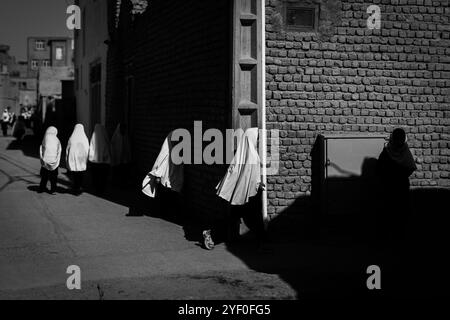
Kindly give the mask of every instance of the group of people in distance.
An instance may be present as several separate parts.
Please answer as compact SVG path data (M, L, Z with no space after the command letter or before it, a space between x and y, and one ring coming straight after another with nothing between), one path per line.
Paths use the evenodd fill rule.
M100 124L96 125L90 141L86 135L82 124L76 124L74 130L68 141L66 151L66 167L72 179L73 185L73 193L79 196L82 192L82 188L83 178L88 167L88 162L92 173L94 190L98 193L103 193L105 189L110 166L115 166L127 162L129 158L122 154L129 154L128 140L125 136L124 130L120 129L121 125L119 124L110 142L105 127ZM39 192L43 192L47 190L47 183L50 182L50 194L56 194L58 171L60 164L62 149L60 141L57 136L58 131L54 126L50 126L46 131L40 147L40 152L41 168L40 172L41 180L39 187Z
M14 114L16 113L10 111L12 108L8 107L3 110L1 121L3 136L8 136L8 127L12 127L12 136L20 140L22 139L26 132L26 128L31 128L32 123L32 118L34 113L34 109L30 107L21 107L20 113L18 117Z

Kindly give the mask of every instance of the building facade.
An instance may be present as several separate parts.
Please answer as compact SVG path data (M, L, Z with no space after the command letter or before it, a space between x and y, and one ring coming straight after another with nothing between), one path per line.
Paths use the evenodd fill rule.
M288 211L304 199L309 200L313 191L313 149L320 135L388 135L396 127L405 128L418 169L411 178L413 187L449 187L450 57L450 9L448 1L422 0L392 0L374 1L352 0L223 0L216 1L196 0L179 2L155 1L124 1L111 2L108 8L108 30L109 36L105 122L110 132L121 121L129 124L134 161L139 174L149 171L168 132L177 128L192 130L194 121L202 121L204 129L245 128L255 126L279 130L279 172L267 177L267 211L271 216ZM222 215L225 206L215 194L215 187L226 169L226 165L187 165L185 189L186 198L193 211L206 215ZM374 27L368 7L375 4L381 11L380 29Z
M37 77L39 68L44 67L73 67L73 61L74 41L72 38L64 37L28 37L27 42L27 49L28 69L29 77Z
M37 105L37 79L29 76L28 71L28 63L23 61L15 61L14 57L9 56L9 46L4 45L0 45L0 67L1 81L0 90L0 108L11 107L11 111L19 115L21 107L32 107Z
M106 68L107 56L107 44L104 42L108 39L107 24L107 5L108 1L95 1L81 0L76 3L80 8L82 15L82 25L80 30L76 30L75 35L76 50L75 51L75 67L76 81L75 86L77 106L77 118L79 122L84 124L87 133L91 132L94 128L96 123L104 123L105 113Z

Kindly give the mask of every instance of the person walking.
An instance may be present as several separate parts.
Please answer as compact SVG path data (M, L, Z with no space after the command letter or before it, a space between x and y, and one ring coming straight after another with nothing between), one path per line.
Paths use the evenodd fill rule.
M39 192L45 191L48 180L51 185L50 194L56 194L57 183L58 169L60 163L61 151L61 144L57 136L58 131L55 127L51 126L46 131L44 138L40 147L40 151L41 169L40 173L41 177L41 180L39 188Z
M8 134L8 126L10 122L10 112L9 114L8 108L5 108L2 114L1 124L1 128L3 133L3 136L7 136Z
M119 123L115 131L111 140L111 163L113 175L113 179L116 183L121 185L126 184L127 179L130 173L131 151L130 144L127 132L127 128L123 123Z
M70 173L73 181L73 188L74 194L79 195L82 193L82 187L83 177L87 168L87 163L89 151L89 141L85 133L84 128L82 124L76 124L72 134L68 140L68 144L66 150L66 159L67 169Z
M19 116L17 121L14 124L12 128L12 135L19 141L21 141L26 132L26 127L24 118L21 116Z
M95 128L90 141L89 154L88 159L90 163L94 187L96 192L100 194L104 193L105 190L111 162L110 144L105 127L100 124L96 124Z
M261 196L264 186L261 179L261 161L258 152L258 128L248 128L240 138L236 152L225 175L216 187L217 195L229 203L231 216L229 218L229 224L232 229L239 224L239 219L242 218L247 226L256 233L258 249L260 249L263 243L265 236L265 227L262 215ZM203 233L204 240L203 244L206 249L211 249L215 246L211 230L204 230ZM233 238L235 230L230 230L228 237Z

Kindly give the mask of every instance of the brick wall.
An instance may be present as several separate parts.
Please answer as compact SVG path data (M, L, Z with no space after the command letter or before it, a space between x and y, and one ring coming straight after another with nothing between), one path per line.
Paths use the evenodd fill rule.
M311 192L311 150L318 133L389 133L396 127L403 127L408 135L408 142L417 161L418 170L412 177L412 187L450 187L449 171L450 97L450 10L448 1L416 0L374 0L370 1L352 0L290 1L301 3L314 3L320 5L319 31L312 34L286 31L282 12L283 0L266 0L266 36L267 114L268 129L275 128L280 129L280 175L268 177L269 214L282 213L298 199L309 197ZM368 30L366 7L375 3L382 9L381 30Z
M123 102L123 90L120 86L120 79L124 74L123 68L124 60L132 64L131 70L135 83L135 102L130 114L131 137L136 168L141 179L151 169L165 138L171 130L179 128L193 129L194 121L203 121L203 130L210 128L225 129L228 125L230 60L230 33L229 2L225 0L210 1L206 0L170 1L150 1L147 11L141 16L136 16L133 23L127 15L127 8L123 6L120 30L121 35L115 45L111 45L108 71L108 83L111 88L116 88L116 92L109 92L107 118L110 123L117 122L120 117L118 113ZM188 165L185 169L185 196L191 209L197 213L210 217L215 217L223 214L225 206L215 194L215 187L227 168L221 166ZM111 129L116 124L110 124Z

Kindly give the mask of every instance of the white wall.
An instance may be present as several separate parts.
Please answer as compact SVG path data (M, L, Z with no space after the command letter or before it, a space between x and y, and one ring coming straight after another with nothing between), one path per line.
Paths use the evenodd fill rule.
M100 59L102 66L101 122L105 123L105 102L106 80L106 71L107 45L103 42L108 39L107 20L107 1L80 0L80 4L81 11L85 10L85 17L86 21L82 22L81 26L86 28L86 42L85 56L83 56L83 29L79 30L75 43L75 67L78 68L78 76L82 79L78 79L78 89L76 90L77 110L77 121L85 126L85 130L88 136L93 128L90 128L90 114L89 79L90 63Z

